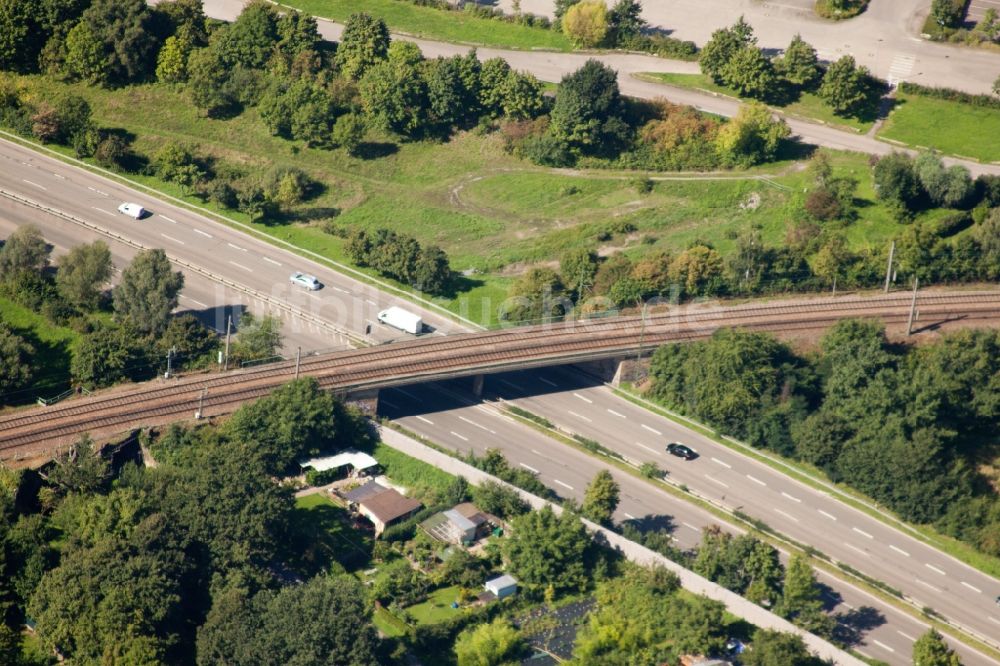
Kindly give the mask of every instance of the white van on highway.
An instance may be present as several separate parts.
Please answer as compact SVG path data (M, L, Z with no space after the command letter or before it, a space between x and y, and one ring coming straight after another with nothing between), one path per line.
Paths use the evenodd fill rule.
M123 214L133 218L137 220L142 218L146 212L144 208L140 205L135 203L123 203L118 207L118 211Z

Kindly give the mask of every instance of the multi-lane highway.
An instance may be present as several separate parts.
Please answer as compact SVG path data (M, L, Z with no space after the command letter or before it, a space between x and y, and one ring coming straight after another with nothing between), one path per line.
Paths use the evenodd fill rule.
M380 412L411 431L452 450L482 454L489 448L502 449L511 465L533 472L561 496L581 500L587 484L599 469L608 469L621 486L621 501L614 519L619 522L630 520L646 529L662 527L671 531L677 547L690 548L700 541L702 529L720 521L708 512L574 448L568 447L510 417L501 407L501 395L535 411L542 400L517 396L546 394L548 398L569 396L564 412L578 419L600 420L600 389L577 373L551 369L546 371L489 376L485 402L468 396L468 382L457 381L385 390L380 397ZM705 473L730 486L727 501L711 487L703 496L733 507L738 484L716 470L748 474L757 483L768 483L779 498L784 487L808 500L800 489L728 450L714 451L669 422L641 409L626 418L640 453L626 452L633 460L657 462L679 484ZM912 641L927 629L925 624L849 584L825 574L819 577L827 587L828 608L839 617L841 636L856 641L852 646L867 656L893 664L909 664ZM690 443L703 455L697 461L685 462L665 454L663 443L672 437ZM954 644L966 665L997 663L958 643ZM854 512L833 502L823 510L846 526L854 517ZM836 529L809 542L832 555L824 546L837 541ZM746 505L741 509L777 527L771 516L757 514L754 507ZM878 555L872 544L859 544L869 549L868 559ZM623 437L601 439L602 443L625 441ZM816 520L815 530L822 533L827 526ZM688 484L700 493L702 484ZM772 504L780 508L781 502L772 498ZM817 512L818 519L832 520ZM877 529L859 522L865 529Z
M579 384L574 374L550 373L490 379L491 389L560 424L639 460L656 460L657 447L670 437L691 443L703 456L684 467L659 452L661 465L693 489L761 519L791 536L882 580L984 636L1000 636L1000 614L993 602L999 583L870 518L725 449L721 449L655 415L618 398L604 388ZM377 307L396 301L352 279L201 216L13 144L0 143L0 188L29 198L152 247L165 247L171 255L278 300L288 301L358 332ZM537 469L556 490L579 493L601 462L583 456L564 466L573 454L543 437L532 448L539 453L525 453L517 447L539 436L520 427L516 433L503 430L459 410L421 414L431 425L414 417L408 422L435 428L430 434L450 447L492 440L518 464ZM623 511L636 516L670 514L682 528L677 537L688 544L697 538L694 532L685 537L682 530L704 525L695 510L683 504L664 509L667 495L625 477ZM60 248L92 239L92 230L55 217L25 210L1 214L9 219L7 228L31 218ZM890 629L862 648L881 659L903 664L907 643L919 627L892 624L896 612L872 601L890 620ZM317 298L288 288L287 273L300 265L317 274L327 286ZM120 201L135 200L154 212L154 216L138 222L114 213ZM212 286L187 294L212 308L230 303L228 294L215 303ZM443 330L448 322L423 309L424 317ZM968 654L966 663L991 663L983 657ZM126 249L116 250L116 262L127 259ZM387 395L386 408L398 401ZM419 396L429 400L430 393L420 389ZM376 336L391 333L376 327ZM432 412L430 403L418 407Z

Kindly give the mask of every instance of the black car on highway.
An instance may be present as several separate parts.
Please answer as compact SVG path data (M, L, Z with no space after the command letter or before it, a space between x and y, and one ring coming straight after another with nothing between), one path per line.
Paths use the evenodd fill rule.
M692 448L680 443L674 442L668 444L666 448L667 452L675 456L688 460L694 460L699 456Z

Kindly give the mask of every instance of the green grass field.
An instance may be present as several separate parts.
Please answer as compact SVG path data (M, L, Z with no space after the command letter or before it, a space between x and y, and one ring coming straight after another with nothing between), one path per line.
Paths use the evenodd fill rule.
M409 2L397 0L284 0L282 4L310 14L343 22L352 14L364 11L383 19L391 30L436 40L506 48L529 49L571 50L572 46L568 39L559 31L538 27L530 27L497 20L475 17L471 13L448 11L414 5Z
M353 529L348 522L349 518L347 510L333 502L323 492L296 498L296 507L291 520L292 545L291 549L302 562L305 574L313 575L322 571L336 573L365 569L370 563L374 537L369 533Z
M72 349L79 337L78 333L71 329L54 325L43 316L5 298L0 297L0 320L10 326L14 333L23 338L34 348L33 362L37 370L31 382L31 387L13 398L9 402L31 401L38 397L50 398L66 390L69 386L70 363L72 354Z
M819 122L863 133L870 129L874 122L838 116L832 110L823 100L813 93L805 92L795 101L785 105L770 104L769 106L786 115ZM709 76L701 74L654 73L639 74L640 77L684 88L704 90L732 97L740 97L736 91L714 83Z
M880 137L896 140L914 146L933 148L943 153L974 158L984 162L1000 161L1000 109L985 108L917 95L898 92L895 106L879 133Z
M409 489L419 489L442 490L446 488L454 481L455 477L435 467L403 453L384 444L379 443L372 454L379 462L390 480Z
M435 624L452 618L462 613L461 608L452 608L451 604L458 599L459 591L458 585L433 590L425 601L408 607L404 610L410 613L418 624Z

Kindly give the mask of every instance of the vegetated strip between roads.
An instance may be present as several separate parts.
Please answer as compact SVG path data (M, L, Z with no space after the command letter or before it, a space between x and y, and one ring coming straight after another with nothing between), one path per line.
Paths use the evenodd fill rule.
M895 295L870 298L829 299L801 304L732 307L654 316L588 320L431 338L385 346L332 353L303 360L298 372L316 377L324 388L348 392L493 371L594 360L649 349L656 345L705 339L724 326L784 332L822 330L845 317L877 317L891 325L908 321L912 295ZM296 369L293 361L223 374L190 376L169 384L156 381L136 387L124 387L50 408L37 408L14 412L0 419L0 459L44 459L85 431L100 438L138 427L158 425L193 415L197 404L205 417L226 414L244 402L260 398L287 381ZM994 319L1000 316L1000 292L927 293L919 300L922 325L953 320Z

